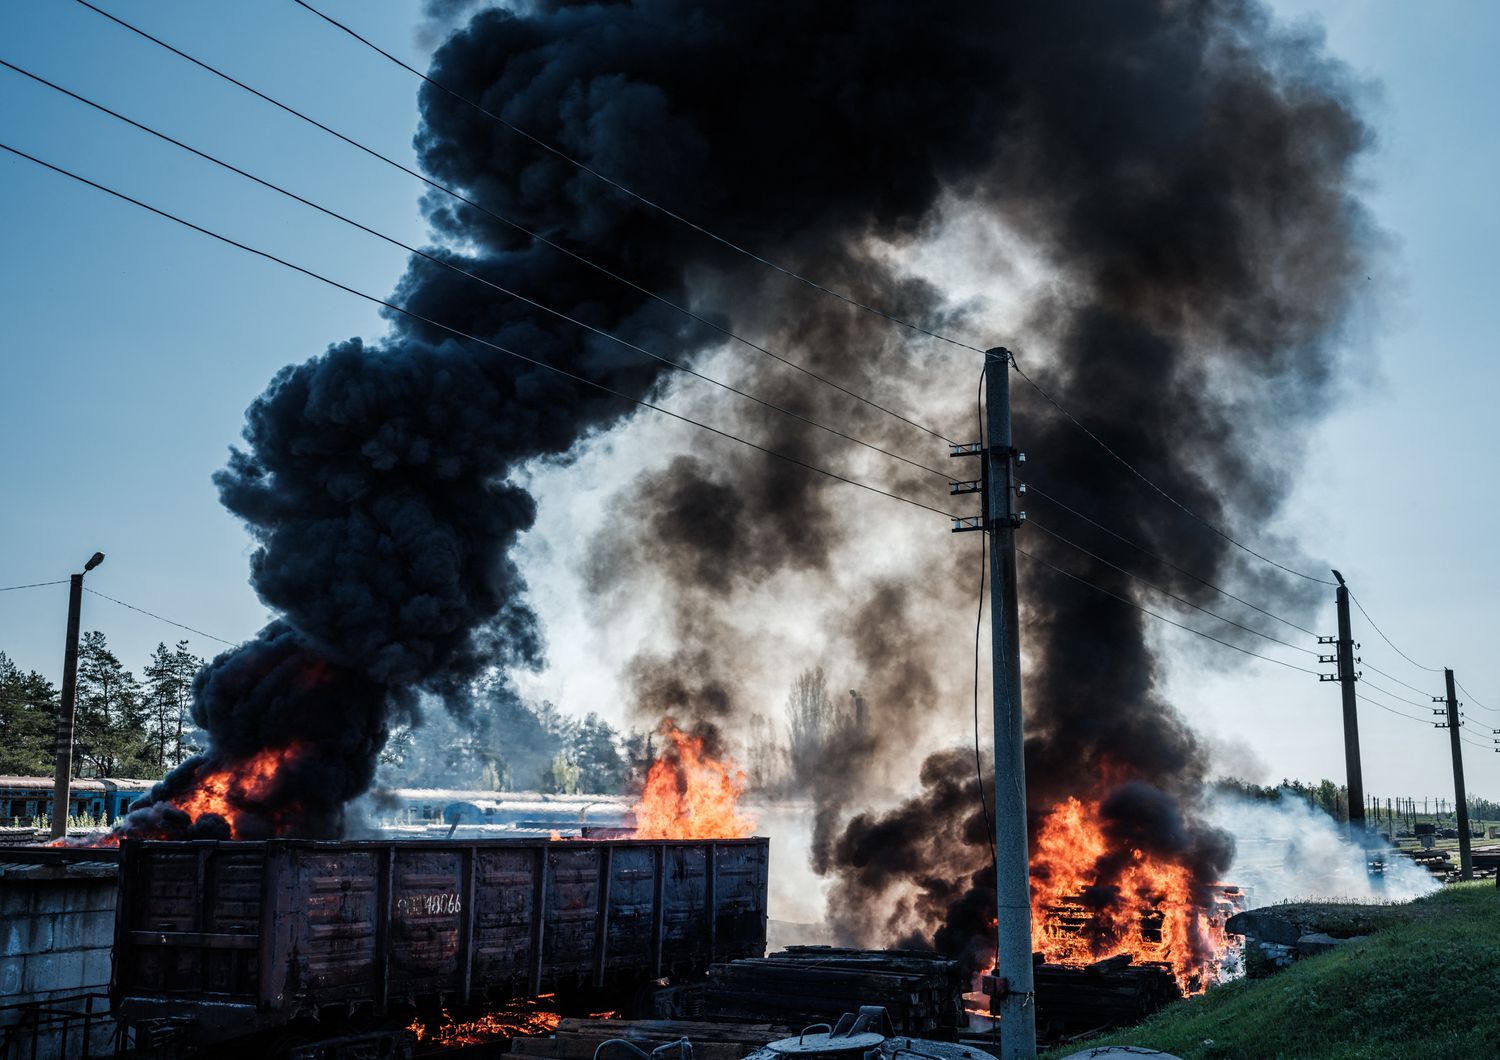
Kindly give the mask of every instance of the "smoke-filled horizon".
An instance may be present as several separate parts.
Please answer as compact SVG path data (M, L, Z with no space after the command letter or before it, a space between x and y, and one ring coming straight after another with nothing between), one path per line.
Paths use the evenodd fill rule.
M990 300L958 302L905 259L951 233L995 227L1040 280L990 343L1011 346L1033 376L1154 480L1212 522L1241 526L1277 509L1302 437L1330 396L1340 334L1372 241L1353 176L1368 139L1345 75L1310 38L1280 31L1253 2L1006 5L859 3L717 5L648 0L482 10L454 29L433 57L430 76L653 199L840 291L966 341L1000 326ZM389 727L412 718L421 693L462 714L479 674L541 665L546 653L514 550L537 517L527 469L567 461L632 418L632 405L394 313L386 339L345 341L283 370L251 408L243 447L217 479L222 498L256 538L251 581L280 617L255 640L219 657L200 678L193 714L213 743L158 788L161 804L211 770L266 748L293 748L291 763L236 821L237 834L337 834L345 802L367 788ZM922 536L832 479L708 440L621 483L584 573L601 623L651 597L663 624L624 669L632 714L742 733L754 705L746 694L779 644L766 634L768 601L814 611L823 642L867 700L871 723L805 782L819 802L812 861L835 880L832 919L863 942L925 936L963 952L983 925L982 839L969 754L939 753L922 768L923 798L888 817L859 813L870 799L917 788L916 758L953 741L975 583L972 551L935 524ZM422 88L418 159L433 179L657 292L966 442L980 358L917 336L772 273L603 185L431 86ZM1029 794L1036 817L1069 795L1103 800L1120 842L1156 842L1206 883L1229 862L1226 841L1193 808L1208 766L1203 746L1157 689L1160 672L1143 615L1035 566L1023 566ZM666 357L708 363L766 400L944 468L937 441L765 358L435 191L423 201L437 255ZM666 396L767 447L945 508L942 478L844 445L796 420L678 387L660 363L507 299L469 278L414 258L392 298L415 313L642 398ZM1016 390L1017 436L1046 490L1209 579L1236 575L1293 608L1308 598L1161 503L1023 387ZM1025 547L1124 596L1140 591L1116 572L1031 533ZM1031 513L1112 560L1139 562L1116 542L1032 500ZM964 853L943 854L944 830L918 827L939 796ZM901 544L899 562L851 564L871 535ZM1203 585L1159 569L1151 576L1186 598L1208 604ZM862 513L881 511L883 538Z

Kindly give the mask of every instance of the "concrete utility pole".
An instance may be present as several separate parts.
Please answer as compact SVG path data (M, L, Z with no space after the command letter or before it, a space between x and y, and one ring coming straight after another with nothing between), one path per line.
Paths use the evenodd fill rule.
M1337 664L1337 675L1320 674L1320 680L1329 681L1337 680L1341 685L1347 782L1348 827L1350 838L1362 843L1366 827L1355 684L1359 676L1355 670L1354 643L1352 638L1348 590L1340 571L1332 570L1339 584L1336 593L1338 638L1319 637L1320 644L1336 644L1335 656L1320 656L1320 662Z
M1460 848L1460 878L1466 880L1472 879L1471 842L1459 731L1462 725L1455 693L1455 684L1453 670L1445 668L1446 697L1433 697L1433 702L1446 703L1446 723L1436 723L1436 727L1449 729L1455 788L1455 809ZM1433 711L1438 715L1444 711Z
M981 518L954 519L953 531L982 530L989 533L995 762L995 845L996 849L998 1009L1002 1060L1031 1060L1036 1054L1029 870L1015 546L1015 531L1025 517L1014 509L1014 499L1025 490L1016 480L1016 465L1025 459L1012 445L1009 388L1010 352L996 347L985 354L986 429L987 448L978 444L952 447L952 456L981 456L985 464L982 480L951 484L952 494L981 492L984 508Z
M96 552L86 564L83 572L71 575L63 676L54 747L55 758L54 787L51 820L51 834L54 839L65 837L67 831L69 791L73 751L77 661L83 576L104 561L104 554Z

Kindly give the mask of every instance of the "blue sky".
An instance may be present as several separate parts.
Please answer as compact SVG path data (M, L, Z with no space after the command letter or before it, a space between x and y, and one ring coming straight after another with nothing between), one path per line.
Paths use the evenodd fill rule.
M0 586L64 578L97 548L110 556L88 583L103 592L231 641L250 635L266 616L246 582L247 534L219 505L209 478L238 436L244 410L278 368L348 336L384 333L374 307L6 157L0 160L0 290L4 291L0 354ZM1490 543L1500 502L1489 463L1495 451L1497 228L1494 189L1500 186L1500 83L1491 48L1500 35L1500 5L1477 0L1438 3L1280 1L1279 14L1324 23L1331 51L1368 80L1368 114L1380 140L1366 167L1371 207L1393 241L1376 319L1361 322L1349 341L1364 377L1350 376L1347 398L1320 429L1306 466L1288 466L1296 497L1274 526L1341 569L1388 634L1420 663L1450 666L1483 702L1500 708L1492 603L1500 593L1500 567ZM418 184L177 59L74 3L61 1L0 6L0 55L409 242L423 239ZM403 267L402 253L0 70L1 139L382 296ZM416 121L415 80L284 0L245 5L109 0L101 5L406 163ZM1258 778L1342 776L1337 697L1332 687L1268 667L1225 670L1194 645L1163 635L1174 660L1171 682L1197 723ZM1368 707L1363 710L1366 789L1384 794L1450 794L1446 734ZM0 593L0 647L23 666L60 676L66 587ZM101 628L127 663L138 670L156 641L187 636L202 655L220 646L91 596L85 599L84 628ZM417 3L326 0L326 7L421 66ZM1421 688L1440 684L1363 631L1365 659ZM1470 791L1500 795L1500 757L1467 746ZM1487 744L1500 715L1470 706L1469 739Z

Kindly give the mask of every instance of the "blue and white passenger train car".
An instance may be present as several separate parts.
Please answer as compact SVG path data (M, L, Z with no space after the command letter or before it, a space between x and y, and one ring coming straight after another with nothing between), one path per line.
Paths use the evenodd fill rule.
M93 818L109 825L126 813L130 804L148 791L157 782L150 780L115 778L74 778L69 785L69 816ZM50 815L53 797L53 779L49 777L0 776L0 826L29 826Z

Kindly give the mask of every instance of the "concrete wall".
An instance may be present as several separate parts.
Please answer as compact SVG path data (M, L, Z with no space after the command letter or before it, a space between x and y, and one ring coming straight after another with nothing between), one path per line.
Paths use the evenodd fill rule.
M118 866L109 863L78 862L70 864L0 864L0 1007L0 1043L9 1035L13 1041L23 1033L15 1025L26 1016L14 1006L29 1003L47 1003L86 994L106 994L110 982ZM76 1055L81 1051L82 1022L74 1022L69 1029L69 1043L64 1047L60 1025L35 1035L28 1030L22 1035L20 1055L30 1056L32 1036L37 1038L37 1057ZM114 1024L97 1025L92 1037L93 1050L104 1051ZM107 1008L107 1001L95 1000L95 1009ZM68 1006L82 1011L82 1004Z

